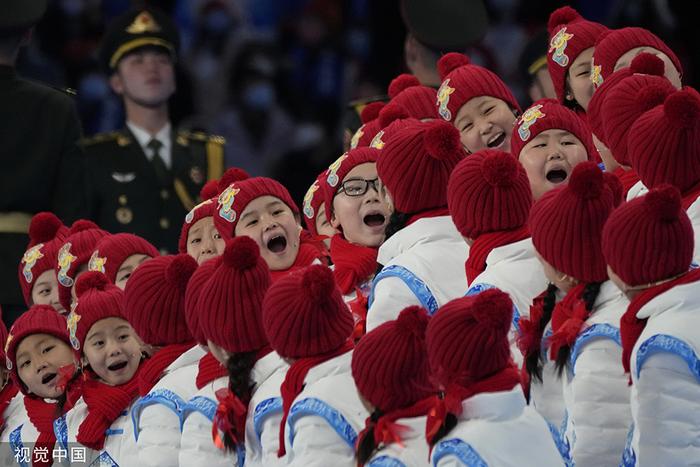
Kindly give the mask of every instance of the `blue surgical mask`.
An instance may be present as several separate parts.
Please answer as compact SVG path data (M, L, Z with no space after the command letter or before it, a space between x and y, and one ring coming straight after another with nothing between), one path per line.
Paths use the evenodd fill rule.
M264 111L268 110L272 106L276 99L276 93L272 84L268 82L260 82L249 86L243 91L242 100L246 107L252 110Z

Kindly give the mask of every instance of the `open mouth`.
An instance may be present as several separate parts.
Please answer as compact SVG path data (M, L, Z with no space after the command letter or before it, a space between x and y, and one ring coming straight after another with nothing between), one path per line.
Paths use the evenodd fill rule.
M568 175L566 171L562 169L559 168L548 171L546 174L546 177L549 182L556 184L562 183L566 180Z
M123 362L113 363L114 364L107 366L108 370L113 371L118 371L126 367L128 363L128 361L121 361Z
M282 235L278 235L268 240L267 245L268 250L274 253L279 253L283 252L286 248L287 242L286 238Z
M488 148L496 148L501 146L505 140L506 137L505 132L500 132L500 133L491 138L487 143Z
M363 221L367 226L372 227L376 227L383 226L385 222L386 218L383 214L377 213L372 213L364 216Z
M43 376L41 381L43 385L44 384L47 384L54 380L56 378L57 374L58 373L48 373Z

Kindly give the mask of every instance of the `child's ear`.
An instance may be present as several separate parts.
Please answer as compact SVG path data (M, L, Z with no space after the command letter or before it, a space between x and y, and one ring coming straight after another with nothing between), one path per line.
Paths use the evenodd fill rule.
M338 218L335 214L335 212L332 212L330 218L329 216L328 220L330 224L334 229L338 230L341 224Z

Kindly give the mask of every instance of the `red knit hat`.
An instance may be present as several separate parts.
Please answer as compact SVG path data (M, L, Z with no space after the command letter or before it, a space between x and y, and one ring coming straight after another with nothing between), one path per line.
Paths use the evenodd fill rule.
M54 214L49 212L42 212L33 216L29 228L29 243L18 268L19 280L25 302L30 307L32 303L31 294L34 282L45 271L54 269L57 260L58 250L67 236L68 230Z
M378 149L383 149L386 142L397 132L420 121L411 117L406 109L404 109L400 104L391 102L382 109L378 118L379 126L380 130L376 134L368 146Z
M352 170L357 166L366 163L376 163L381 150L375 148L365 147L348 151L339 157L336 161L332 163L324 173L320 185L323 195L327 218L330 218L333 211L333 200L338 190L341 186L342 181L347 175Z
M207 340L199 323L200 315L198 307L200 295L204 289L204 285L207 281L221 260L220 256L206 261L197 268L192 275L187 285L185 297L185 317L188 328L197 343L203 345L207 345Z
M591 132L585 121L574 112L553 99L542 99L537 101L518 118L513 128L511 140L511 152L518 159L524 146L542 132L552 129L564 130L572 134L582 142L586 150L589 160L593 159L597 151L592 139Z
M585 50L594 47L597 38L608 29L601 24L584 19L577 11L567 5L552 12L548 22L548 29L550 42L547 57L548 68L559 102L564 105L566 92L566 79L568 71L577 57Z
M631 165L638 174L644 185L650 188L666 183L674 185L683 193L700 181L700 95L694 88L686 87L667 96L663 104L657 106L640 116L630 128L627 140L627 150Z
M160 255L159 251L150 243L141 237L127 233L119 233L104 237L97 243L88 263L88 271L98 271L104 273L111 282L116 282L117 273L121 266L127 258L133 255L140 254L146 255L152 258Z
M632 74L630 67L619 70L610 75L606 80L596 87L594 82L595 90L589 102L586 114L586 119L593 134L602 142L607 146L607 139L603 122L604 116L602 110L603 105L609 91L611 90L621 81ZM648 55L646 53L639 56Z
M324 265L312 265L302 271L290 274L276 281L268 290L263 302L263 320L265 331L272 347L283 358L300 358L316 356L338 349L347 341L353 330L353 320L351 312L344 302L340 291L335 282L332 271Z
M198 303L199 323L205 338L233 353L249 352L260 349L268 343L263 326L262 309L263 298L271 283L271 276L267 265L260 255L259 248L255 241L247 237L243 236L228 240L222 258L203 287L206 292L201 295Z
M410 214L447 205L447 185L451 171L466 155L459 138L459 131L451 125L441 121L432 122L416 122L394 134L388 141L377 161L378 175L390 193L396 210L403 213Z
M661 185L643 196L634 199L624 204L613 212L604 228L602 242L604 255L608 265L627 285L634 286L648 284L673 277L688 271L692 261L694 246L694 235L692 226L687 214L682 208L680 194L677 188L669 185Z
M656 106L662 104L667 96L677 90L663 75L663 62L656 56L645 53L635 57L628 69L632 72L629 76L619 81L617 85L608 92L601 110L606 137L606 145L611 151L616 161L624 165L630 165L629 158L627 154L627 138L630 127L639 116Z
M577 165L573 170L568 185L552 190L544 195L532 208L529 223L533 243L539 254L551 265L559 271L583 282L599 282L607 279L606 265L602 253L601 240L603 225L615 206L620 200L622 191L618 179L609 173L606 177L594 162L587 161Z
M267 177L254 177L245 180L231 183L221 192L217 200L214 218L215 225L218 231L225 240L235 237L235 229L241 214L250 202L260 197L269 195L278 198L290 208L294 214L298 214L299 210L287 189L277 181Z
M127 319L125 315L124 296L123 291L111 283L103 273L95 271L90 271L80 276L76 284L76 293L78 298L77 305L67 317L67 325L70 337L70 342L74 349L81 352L84 347L85 339L91 327L100 320L112 317Z
M437 100L438 114L446 121L453 122L460 108L473 98L481 96L490 96L504 101L513 109L520 111L520 106L507 85L494 73L487 69L471 63L469 58L462 54L451 52L441 57L437 64L440 77L443 81L437 93Z
M428 357L432 371L438 381L445 387L453 383L465 386L490 376L508 366L511 361L511 352L508 339L508 334L511 327L513 304L509 296L498 289L489 289L479 294L452 300L439 309L428 325L426 336Z
M159 346L186 343L193 340L185 319L185 294L188 282L197 267L197 260L186 254L178 254L158 257L143 263L135 270L125 288L125 315L137 333L147 344Z
M421 85L417 78L410 74L401 74L391 81L388 91L392 103L398 104L405 109L410 117L420 120L427 119L435 119L439 118L435 104L437 96L436 90L430 87Z
M28 395L26 391L26 387L21 381L17 373L16 352L17 348L24 338L36 334L46 334L54 336L62 340L70 345L69 337L66 325L66 321L65 317L57 313L54 308L48 305L35 305L18 317L10 329L7 338L4 342L4 351L6 356L5 363L6 367L10 370L10 375L17 387L21 390L23 394Z
M59 301L65 310L69 310L71 302L71 287L73 286L77 269L82 265L88 263L92 253L98 241L109 234L90 221L86 220L79 220L73 223L63 244L58 251L57 256L57 262L55 266L59 288Z
M325 177L325 171L319 175L307 191L303 199L302 208L303 218L307 229L312 235L317 236L319 234L316 228L316 221L320 208L324 203L324 193L321 189L321 184Z
M628 27L620 29L612 30L600 35L596 43L593 60L593 67L599 67L599 73L604 82L614 71L617 61L627 52L635 48L647 46L655 49L665 54L672 62L679 73L683 73L682 66L678 58L672 50L659 38L647 29L636 27Z
M351 140L350 145L350 149L354 149L358 147L365 147L369 146L375 135L380 129L380 124L378 118L380 112L385 105L383 102L373 102L366 105L361 112L361 116L362 126L356 131Z
M523 167L511 154L497 150L486 149L475 153L464 159L453 170L448 183L447 198L451 216L459 232L467 238L475 239L484 233L512 230L526 225L533 200L527 175Z
M426 311L418 306L412 306L402 310L397 319L384 323L363 337L355 348L352 359L352 375L359 391L371 404L385 413L408 406L435 393L436 389L432 383L425 341L425 334L429 319Z

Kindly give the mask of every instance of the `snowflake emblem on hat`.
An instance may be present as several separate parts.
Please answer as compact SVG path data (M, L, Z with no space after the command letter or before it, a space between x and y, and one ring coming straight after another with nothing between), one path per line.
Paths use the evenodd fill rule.
M72 245L69 241L63 245L59 251L58 256L58 262L59 270L57 276L58 282L65 287L71 287L75 281L68 275L71 265L78 258L70 253L70 249Z
M566 48L569 40L573 38L574 34L567 33L566 27L562 27L551 39L548 53L552 53L552 60L556 63L563 67L567 66L569 62L569 58L565 53Z
M235 196L240 192L240 189L235 187L235 184L231 184L219 195L218 202L218 212L220 217L231 223L235 222L237 215L236 211L232 209L235 200Z
M339 157L336 161L329 166L328 170L327 181L328 185L332 187L336 187L340 180L338 176L337 177L337 172L340 168L344 160L349 156L345 153Z
M372 148L378 149L382 150L385 145L384 141L383 140L384 130L380 130L375 136L372 140L370 144L371 149Z
M601 66L599 65L595 65L595 63L592 67L592 70L590 75L590 79L596 89L597 88L603 83L603 78L601 72Z
M44 245L43 243L39 243L26 251L23 256L21 263L24 264L22 271L24 277L27 283L31 284L33 280L33 275L32 270L38 260L44 256L41 250Z
M10 333L7 338L4 349L4 351L6 355L6 360L5 364L7 369L11 370L13 366L12 362L9 357L7 353L11 342L14 336Z
M540 103L526 110L520 119L519 124L518 133L522 141L526 141L530 138L531 134L530 127L536 123L538 119L545 117L546 115L540 109L543 107Z
M207 199L197 205L189 211L185 218L185 222L188 224L192 223L195 214L197 210L201 207L205 205L210 204L213 202L211 199Z
M350 142L350 149L354 149L358 146L360 138L364 135L364 125L362 125L354 134Z
M97 249L92 254L89 261L88 266L88 271L95 271L105 273L105 265L107 261L107 257L100 257Z
M303 202L303 212L305 216L309 219L313 219L315 212L314 207L313 209L312 203L315 192L319 190L318 180L314 182L308 190L304 197Z
M438 112L441 117L446 121L450 121L452 117L451 112L448 108L450 96L455 90L455 88L449 86L450 79L448 77L441 85L437 93L437 100L436 104L438 107Z
M71 311L67 318L67 327L69 331L71 346L76 350L80 350L80 343L76 336L77 332L77 325L81 318L81 316L74 311L76 310L71 310Z

